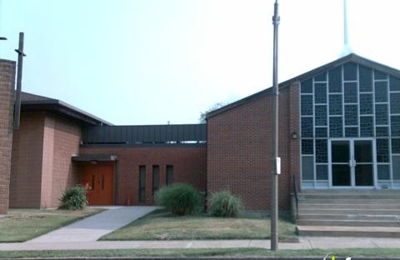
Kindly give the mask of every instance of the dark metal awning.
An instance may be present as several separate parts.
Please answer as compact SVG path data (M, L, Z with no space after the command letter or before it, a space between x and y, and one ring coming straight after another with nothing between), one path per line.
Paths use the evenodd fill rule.
M108 154L82 154L78 155L72 155L71 160L77 162L94 162L92 161L101 162L110 162L117 161L118 159L116 155Z

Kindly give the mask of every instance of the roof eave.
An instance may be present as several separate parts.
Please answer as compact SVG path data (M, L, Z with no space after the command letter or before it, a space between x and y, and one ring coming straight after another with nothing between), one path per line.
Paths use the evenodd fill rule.
M91 114L79 109L72 106L59 100L53 99L43 100L38 101L34 100L28 101L22 101L21 103L22 109L29 110L48 110L60 113L81 121L88 124L93 125L105 125L112 126L113 124L95 116L91 115Z
M282 88L304 80L319 74L323 72L334 68L338 66L342 65L347 62L355 62L365 66L372 67L377 70L384 71L389 74L400 77L400 71L396 69L390 67L362 57L353 53L338 59L319 67L295 77L285 81L279 84L279 88ZM254 94L237 101L228 105L213 111L209 112L206 117L206 120L240 105L252 100L268 95L272 91L272 86L266 89Z

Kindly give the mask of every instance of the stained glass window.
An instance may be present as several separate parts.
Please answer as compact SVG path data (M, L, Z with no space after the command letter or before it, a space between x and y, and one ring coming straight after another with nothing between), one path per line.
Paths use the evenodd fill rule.
M375 70L374 73L375 80L382 80L387 79L388 75L379 71Z
M315 130L315 137L328 137L327 132L327 127L316 127Z
M400 139L392 139L392 153L395 154L400 154Z
M339 66L329 71L329 92L332 93L338 93L342 92L342 81L341 66Z
M388 108L386 104L377 104L376 107L376 124L379 125L387 125L388 123Z
M390 77L390 90L393 91L400 91L400 78L395 77L391 76Z
M342 137L343 135L343 125L342 118L340 117L330 117L329 122L329 133L330 137Z
M327 124L327 106L325 105L316 105L315 108L315 125L318 126L326 126Z
M391 135L394 136L400 136L400 116L391 116Z
M327 103L327 84L325 83L315 83L315 103L318 104L323 103Z
M327 140L325 139L318 139L315 141L316 161L318 163L327 163L328 161L328 157Z
M345 130L345 137L358 137L358 127L346 127Z
M342 95L338 95L337 94L333 95L330 95L329 98L329 114L332 115L342 115Z
M313 115L313 100L312 102L313 96L311 95L302 95L301 98L301 115Z
M400 115L400 93L391 93L390 96L390 112L393 114L399 113Z
M360 92L372 92L372 70L363 66L359 65L359 69L360 79L359 78L360 84Z
M373 114L373 98L372 94L360 94L360 114Z
M357 64L353 63L347 63L343 65L344 69L344 80L357 80Z
M326 78L326 72L322 72L324 73L319 74L316 76L314 78L315 81L324 81L328 80Z
M363 137L373 137L373 117L371 116L363 116L361 117L360 118L360 136Z
M302 137L313 137L313 118L311 117L302 117L301 122L301 127Z
M350 82L352 83L344 83L344 102L347 103L357 103L358 101L358 88L357 83Z
M345 108L345 125L358 125L358 106L356 105L346 105Z
M375 82L375 101L378 102L387 102L388 100L388 86L387 82Z
M313 139L303 139L302 142L302 154L314 154L313 141Z
M377 158L377 162L389 162L389 139L377 139L376 142Z
M306 80L302 82L301 83L301 93L313 93L313 84L312 79L308 79L310 80Z
M376 127L376 136L379 137L388 137L389 135L389 128L384 126L385 127Z

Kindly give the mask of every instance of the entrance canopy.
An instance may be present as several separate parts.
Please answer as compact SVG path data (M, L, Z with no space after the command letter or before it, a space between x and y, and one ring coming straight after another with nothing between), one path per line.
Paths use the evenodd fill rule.
M74 155L71 157L72 161L79 162L114 162L118 160L117 156L112 154L82 154L80 155Z

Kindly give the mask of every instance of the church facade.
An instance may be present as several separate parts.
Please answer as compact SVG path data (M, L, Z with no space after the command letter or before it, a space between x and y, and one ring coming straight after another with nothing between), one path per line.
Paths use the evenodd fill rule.
M271 89L267 89L207 114L207 124L190 125L140 126L116 126L57 100L26 94L22 106L21 129L14 132L9 196L2 191L1 198L7 198L10 207L53 207L58 205L58 200L65 189L77 184L85 185L89 190L89 203L112 205L153 205L153 195L162 186L178 182L189 183L208 194L227 188L243 199L247 210L268 211L270 204L269 182L270 178L272 150ZM353 54L351 54L280 84L279 123L279 155L282 159L282 169L279 179L279 210L290 210L290 198L294 185L300 190L365 190L400 189L400 71ZM1 176L7 176L7 170L2 168Z

